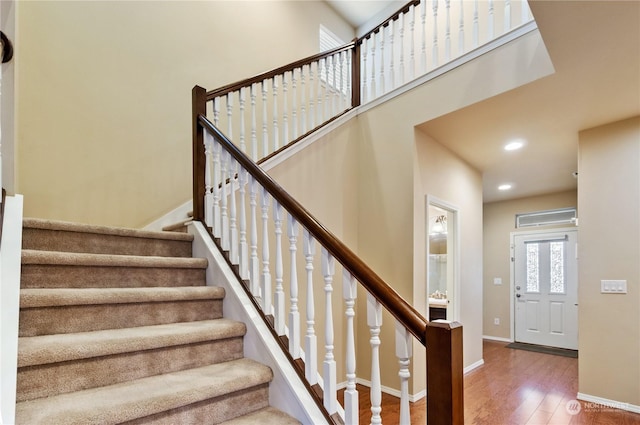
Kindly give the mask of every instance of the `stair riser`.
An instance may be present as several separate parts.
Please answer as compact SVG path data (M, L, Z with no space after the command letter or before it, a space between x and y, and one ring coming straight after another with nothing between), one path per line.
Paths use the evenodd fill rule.
M216 300L202 300L167 302L133 303L119 304L85 305L58 307L45 307L25 308L20 310L19 336L32 336L65 333L82 332L97 330L112 329L202 320L222 318L222 300Z
M191 242L126 236L108 235L47 229L23 228L23 249L104 254L133 255L177 257L191 257Z
M203 286L206 281L206 270L198 268L158 268L136 267L117 267L95 266L23 264L21 270L21 288L78 288L129 287L167 287L190 286Z
M44 365L19 368L17 381L18 401L23 401L107 385L113 384L135 379L238 359L243 357L243 337L232 338L128 353Z
M168 411L136 420L123 423L123 425L169 425L182 424L186 425L207 424L217 424L255 411L263 408L268 405L268 385L265 384L245 390Z

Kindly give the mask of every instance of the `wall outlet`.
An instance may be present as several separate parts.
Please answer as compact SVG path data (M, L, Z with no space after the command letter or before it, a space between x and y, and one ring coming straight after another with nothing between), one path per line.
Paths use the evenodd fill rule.
M494 318L494 325L500 325L500 319L498 318Z

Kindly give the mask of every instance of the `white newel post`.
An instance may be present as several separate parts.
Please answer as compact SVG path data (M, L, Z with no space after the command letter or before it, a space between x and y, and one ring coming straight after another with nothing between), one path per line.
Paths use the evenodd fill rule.
M317 365L317 340L314 328L315 318L313 287L313 261L315 254L315 241L312 235L304 228L304 252L306 264L307 279L306 277L307 284L306 288L307 292L306 308L307 314L307 328L305 338L305 377L309 384L313 385L317 384L317 376L318 372Z
M283 231L282 227L283 217L283 208L274 198L273 205L273 218L275 226L276 248L275 279L276 283L274 305L275 303L274 320L274 326L276 333L280 336L285 334L285 297L283 285L283 269L282 246L282 235Z
M403 325L396 321L396 355L398 359L400 367L399 371L400 383L400 390L401 394L400 401L400 411L399 424L410 424L409 391L409 384L410 372L409 370L410 360L412 356L412 336Z
M249 267L251 292L254 297L260 297L260 277L259 268L258 245L257 214L257 202L258 182L253 176L249 176L250 202L250 262Z
M323 246L322 251L322 272L325 284L324 288L325 294L325 359L323 363L323 376L324 384L323 393L324 406L327 410L329 414L334 414L337 410L337 388L336 363L334 357L334 331L332 307L333 277L335 273L335 262L333 257Z
M355 312L354 308L357 295L357 281L348 271L343 269L343 297L345 301L346 308L345 313L347 319L346 330L346 376L347 380L346 389L344 395L345 425L357 425L359 422L359 413L358 392L356 389L356 368L355 337L354 322Z
M262 209L262 262L263 266L262 271L261 292L262 300L262 308L265 315L271 314L272 306L271 279L269 260L269 245L268 214L270 195L266 189L262 188L261 205Z
M297 247L298 223L293 216L289 215L288 226L288 234L290 246L290 302L289 325L289 351L293 359L298 359L300 356L300 348L301 344L300 335L300 317L298 305L298 288L297 261L296 257Z
M371 336L370 340L371 350L371 387L370 391L371 409L372 415L371 420L371 424L382 424L381 413L381 401L382 397L381 390L380 364L379 357L379 349L381 342L379 337L382 324L382 306L369 292L367 295L367 321Z

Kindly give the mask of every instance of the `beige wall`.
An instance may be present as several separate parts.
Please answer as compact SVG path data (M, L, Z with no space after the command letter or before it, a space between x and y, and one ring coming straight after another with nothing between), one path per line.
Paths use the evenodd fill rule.
M579 393L640 406L640 268L638 260L640 256L640 116L584 131L579 133L579 185L578 189L579 223L579 331ZM600 294L600 283L602 279L627 279L628 295Z
M323 24L348 41L355 31L322 1L174 2L121 2L107 1L85 2L43 1L17 3L16 75L17 87L17 191L25 195L25 215L110 225L143 226L189 199L191 192L191 159L190 132L191 88L196 84L212 89L256 74L317 52L319 23Z
M510 272L511 268L510 255L510 233L516 231L515 222L515 214L577 206L577 194L575 190L563 192L512 200L492 202L484 205L483 234L483 250L484 254L483 265L483 335L487 336L507 339L511 338L510 329L512 320L510 306ZM502 285L494 285L494 278L502 278ZM494 318L500 319L500 325L494 325ZM551 228L559 226L546 226L543 228Z

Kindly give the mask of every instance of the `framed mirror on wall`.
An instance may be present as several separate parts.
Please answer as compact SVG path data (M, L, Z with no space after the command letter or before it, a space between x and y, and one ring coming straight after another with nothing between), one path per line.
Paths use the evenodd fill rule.
M428 195L427 200L427 257L426 261L427 291L427 298L429 320L458 320L457 301L459 286L458 278L459 274L458 211L455 207Z

